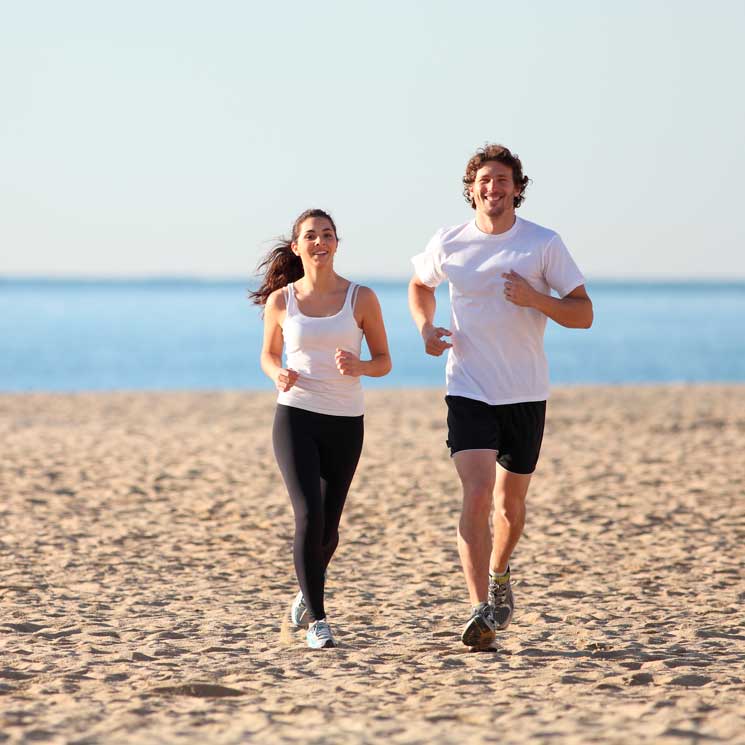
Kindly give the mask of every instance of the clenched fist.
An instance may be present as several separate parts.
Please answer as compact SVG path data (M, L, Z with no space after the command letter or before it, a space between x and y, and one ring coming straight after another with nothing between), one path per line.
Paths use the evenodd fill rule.
M275 383L277 389L281 392L285 392L291 389L297 381L299 377L299 373L290 369L281 368L276 374Z
M508 273L502 273L502 277L506 280L504 286L504 295L507 301L519 306L526 307L533 307L534 303L534 299L537 292L522 276L513 270Z
M358 357L351 352L337 348L335 354L335 362L340 374L344 375L357 377L362 374L362 363Z

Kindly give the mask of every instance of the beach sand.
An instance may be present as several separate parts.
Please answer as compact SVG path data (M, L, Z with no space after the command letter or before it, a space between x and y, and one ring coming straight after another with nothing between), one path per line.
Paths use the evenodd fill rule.
M513 558L517 612L496 653L469 653L458 637L469 610L455 543L460 491L445 445L442 391L368 391L366 443L342 523L340 548L329 570L327 608L340 648L311 653L284 619L296 585L291 559L292 513L271 452L272 393L152 393L0 396L0 420L3 448L0 470L0 742L5 743L390 743L644 743L745 742L745 386L558 388L550 402L542 457L529 494L527 528Z

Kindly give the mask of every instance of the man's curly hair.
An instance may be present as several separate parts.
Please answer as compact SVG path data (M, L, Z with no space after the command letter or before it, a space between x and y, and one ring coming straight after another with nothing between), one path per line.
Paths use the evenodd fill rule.
M475 153L468 162L463 179L463 194L467 202L475 209L475 204L470 191L475 181L476 173L486 162L494 161L504 164L512 169L514 186L519 189L519 193L514 197L514 208L520 207L524 199L524 194L530 180L527 176L523 174L522 164L518 156L502 145L496 144L487 144Z

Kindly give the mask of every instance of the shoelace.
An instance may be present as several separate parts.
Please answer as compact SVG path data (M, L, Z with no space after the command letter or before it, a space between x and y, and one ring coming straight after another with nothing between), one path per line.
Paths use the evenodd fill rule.
M313 633L317 638L325 641L332 638L330 628L327 622L323 621L319 621L315 624Z
M506 600L509 587L509 581L502 584L497 583L493 581L490 581L489 594L493 601L493 605L496 606L502 605Z

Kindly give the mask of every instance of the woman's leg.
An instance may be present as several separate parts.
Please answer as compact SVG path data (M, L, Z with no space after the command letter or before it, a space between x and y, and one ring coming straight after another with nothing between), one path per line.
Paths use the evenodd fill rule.
M273 441L275 456L291 500L295 518L294 560L297 577L307 607L313 619L325 618L325 610L323 601L325 560L323 548L324 528L324 516L321 486L320 458L318 444L318 417L323 416L292 407L277 405L273 429Z
M321 492L324 515L324 525L322 549L323 553L324 567L328 565L338 545L339 539L338 529L347 494L354 476L362 448L364 431L363 416L357 417L328 417L320 445L320 460Z

